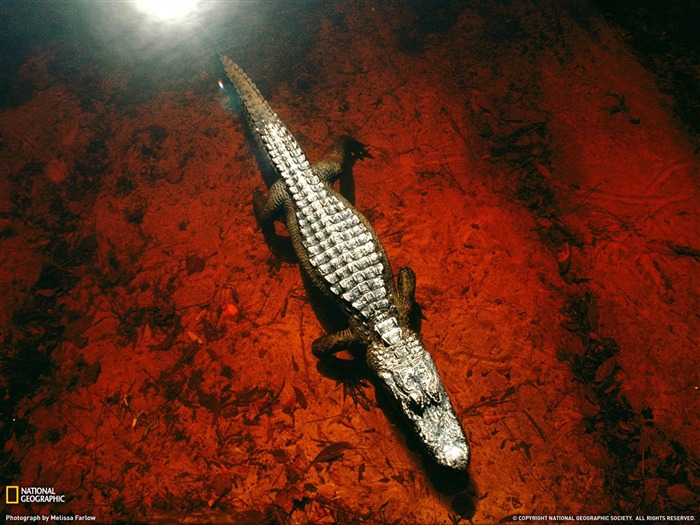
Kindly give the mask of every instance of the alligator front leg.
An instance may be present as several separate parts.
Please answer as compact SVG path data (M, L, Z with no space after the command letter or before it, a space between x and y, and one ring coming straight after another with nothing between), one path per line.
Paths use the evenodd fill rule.
M335 139L331 149L331 154L325 159L313 166L313 173L323 181L331 184L337 180L343 173L352 168L356 161L366 158L373 158L367 150L365 146L351 137L343 135Z
M286 202L289 199L288 192L280 179L272 185L266 198L260 190L253 190L253 205L255 216L260 227L264 233L270 233L274 231L274 221L281 218Z
M340 351L347 349L351 346L362 342L351 328L347 328L343 330L321 336L312 343L312 352L318 359L327 359L332 355Z

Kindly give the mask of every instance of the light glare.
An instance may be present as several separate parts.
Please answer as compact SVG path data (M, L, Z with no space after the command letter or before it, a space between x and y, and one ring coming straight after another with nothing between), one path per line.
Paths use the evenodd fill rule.
M173 20L183 18L193 10L198 0L137 0L136 5L141 11L157 17L163 20Z

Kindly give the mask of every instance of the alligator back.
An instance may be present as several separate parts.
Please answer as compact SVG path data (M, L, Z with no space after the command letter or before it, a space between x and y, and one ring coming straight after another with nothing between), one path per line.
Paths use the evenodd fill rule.
M287 210L287 222L297 254L322 291L339 299L350 318L364 324L389 344L397 341L401 334L398 324L393 277L383 246L369 222L327 183L315 174L303 152L292 135L261 95L254 84L239 66L226 57L221 57L225 70L241 99L248 124L286 187L293 204L293 210Z

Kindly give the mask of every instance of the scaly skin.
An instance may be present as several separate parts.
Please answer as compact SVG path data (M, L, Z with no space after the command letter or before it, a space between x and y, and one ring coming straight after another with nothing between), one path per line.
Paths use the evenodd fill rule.
M264 156L265 161L280 177L270 188L266 199L259 193L254 193L254 208L257 219L263 229L269 229L276 219L284 220L301 266L312 282L323 294L339 303L347 316L349 325L345 330L323 336L313 343L312 350L318 358L325 358L357 342L367 347L366 359L369 369L375 374L411 424L427 451L438 464L456 470L468 468L470 451L463 431L432 359L417 333L409 327L408 319L415 287L415 275L409 267L399 270L397 287L383 246L371 225L345 198L333 189L332 184L350 163L369 155L359 143L348 137L341 137L334 143L332 155L312 167L296 140L263 98L256 87L239 66L223 55L222 63L241 100L247 123L254 139Z

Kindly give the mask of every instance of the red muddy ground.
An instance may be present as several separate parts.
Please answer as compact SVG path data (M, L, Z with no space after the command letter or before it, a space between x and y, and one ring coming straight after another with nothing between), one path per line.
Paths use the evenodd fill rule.
M698 160L692 133L674 117L674 106L620 35L585 3L566 8L520 2L499 8L485 4L422 13L397 4L327 4L303 16L313 41L295 49L293 30L240 49L222 37L217 45L245 68L315 162L322 159L335 135L348 132L366 145L374 157L354 166L356 206L369 218L384 243L394 270L409 264L417 274L423 333L474 450L468 478L435 471L362 372L348 379L318 367L309 347L324 332L295 265L271 253L254 221L250 193L263 185L237 113L216 83L222 73L203 50L201 71L173 88L166 81L150 96L134 97L118 69L62 74L61 51L37 45L13 79L27 89L25 100L1 111L0 288L2 295L4 484L47 487L67 496L66 504L6 504L2 515L92 515L100 522L197 523L372 523L417 524L510 522L513 515L693 515L700 500L700 462L698 318Z

